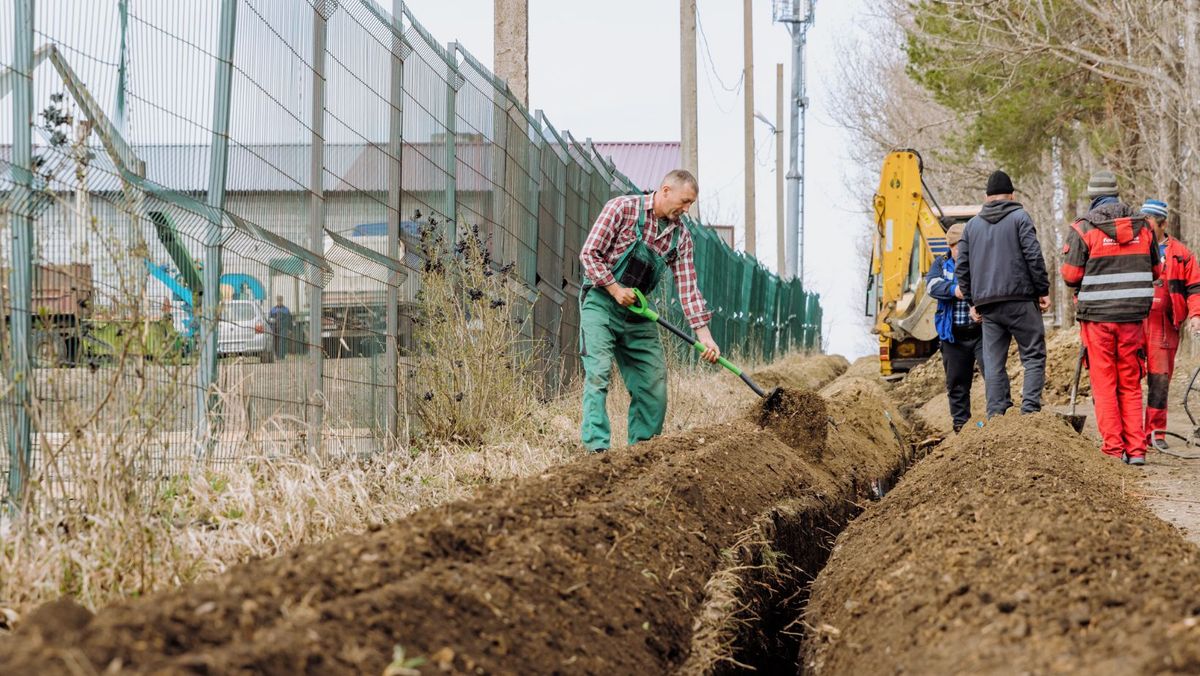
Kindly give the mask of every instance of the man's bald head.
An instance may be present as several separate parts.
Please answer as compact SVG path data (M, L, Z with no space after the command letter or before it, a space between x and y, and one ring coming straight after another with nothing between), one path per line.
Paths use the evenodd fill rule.
M696 202L698 195L698 182L692 173L683 169L677 169L670 172L665 176L659 189L655 194L654 207L656 215L661 218L678 218L689 209Z

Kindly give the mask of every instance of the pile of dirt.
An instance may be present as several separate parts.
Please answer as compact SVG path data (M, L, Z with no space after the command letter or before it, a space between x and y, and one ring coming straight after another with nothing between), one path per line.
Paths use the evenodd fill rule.
M592 457L483 491L472 500L425 510L394 524L237 567L215 581L112 606L93 616L65 603L71 623L56 621L63 612L34 613L12 638L0 640L0 673L71 673L114 668L128 672L381 673L390 665L466 673L662 673L680 667L690 654L699 611L708 602L706 586L751 525L781 505L808 504L804 518L816 528L865 500L872 484L895 472L905 448L895 436L879 399L859 385L825 403L813 392L786 392L779 409L751 411L745 418L643 443L623 451ZM812 529L796 537L798 547L821 536Z
M1103 458L1092 442L1075 434L1056 415L1019 416L1013 413L966 432L940 447L905 476L897 488L846 529L814 586L804 621L810 629L800 669L806 673L855 674L886 670L901 673L1198 673L1200 666L1200 551L1124 490L1136 479L1137 470Z
M849 362L842 355L794 355L749 373L751 378L762 387L768 390L772 388L785 386L790 388L816 390L820 389L844 373L849 368Z
M1060 406L1069 404L1070 394L1081 345L1078 327L1050 332L1047 336L1046 342L1047 352L1045 382L1042 400L1044 406ZM1012 388L1013 400L1018 405L1020 401L1020 389L1023 382L1023 371L1014 344L1007 363L1007 371L1012 379ZM1077 401L1084 402L1090 397L1090 382L1086 367L1081 371Z
M937 396L945 397L945 373L940 352L937 352L924 362L906 373L901 381L893 388L892 395L895 400L906 406L920 407L931 399Z
M903 408L910 417L943 434L950 432L952 427L945 387L944 371L939 354L908 373L893 390L893 397L904 404ZM1047 335L1046 379L1042 397L1043 407L1063 407L1069 404L1075 368L1078 361L1080 343L1078 328L1056 330ZM1010 376L1010 392L1015 407L1020 408L1023 370L1014 342L1010 349L1006 370ZM971 392L972 420L981 420L986 417L986 397L983 380L977 373L974 379ZM1086 368L1081 372L1077 402L1085 405L1090 395L1090 383Z

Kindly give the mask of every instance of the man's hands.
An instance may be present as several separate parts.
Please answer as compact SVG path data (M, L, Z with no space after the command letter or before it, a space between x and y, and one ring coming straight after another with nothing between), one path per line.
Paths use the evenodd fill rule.
M1194 334L1200 333L1200 315L1190 317L1187 321L1187 326L1189 331Z
M973 305L969 310L970 317L974 322L978 323L982 323L982 317Z
M960 288L956 285L954 288L954 296L958 299L964 299L964 296Z
M695 330L696 335L698 340L707 348L705 352L701 354L701 359L711 363L716 363L721 351L712 337L708 326L704 326Z
M1050 296L1043 296L1038 299L1038 304L1039 308L1042 312L1046 312L1050 309L1051 305Z
M621 306L628 307L636 303L637 299L633 290L614 282L604 287L605 289Z

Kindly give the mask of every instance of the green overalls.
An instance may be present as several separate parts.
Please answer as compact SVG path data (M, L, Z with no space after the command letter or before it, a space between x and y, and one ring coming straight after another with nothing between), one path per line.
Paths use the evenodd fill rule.
M665 358L656 323L642 318L622 306L603 288L596 288L585 278L581 298L581 354L585 375L583 397L582 442L589 451L610 448L611 432L606 403L614 357L631 398L628 420L628 441L630 445L649 439L661 433L667 409L667 387ZM613 269L613 275L620 284L629 288L637 288L649 296L676 255L680 224L672 235L671 246L665 257L657 254L643 240L646 209L643 201L639 200L634 244L621 255Z

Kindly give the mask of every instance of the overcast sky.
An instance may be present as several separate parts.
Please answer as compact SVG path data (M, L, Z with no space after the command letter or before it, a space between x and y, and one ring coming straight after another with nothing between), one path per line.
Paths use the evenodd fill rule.
M680 140L679 0L529 0L530 107L543 109L556 127L599 141L676 141ZM817 0L815 24L809 34L806 209L806 283L821 294L827 320L827 350L853 357L874 351L876 344L864 327L862 289L866 263L857 259L855 241L868 233L867 207L851 198L845 184L856 175L873 181L879 167L860 168L848 165L845 131L835 123L839 109L831 93L837 45L858 32L858 18L866 7L864 0ZM743 142L742 93L738 84L743 68L742 3L731 0L698 0L699 20L706 38L699 38L698 84L700 169L702 216L736 224L739 243L743 241ZM412 13L441 41L458 40L490 67L493 53L493 0L407 0ZM775 63L785 64L785 97L791 80L791 40L784 26L772 22L770 0L754 0L754 85L757 109L773 120L775 113ZM776 264L774 149L773 138L765 124L756 123L756 171L759 257L773 270Z

